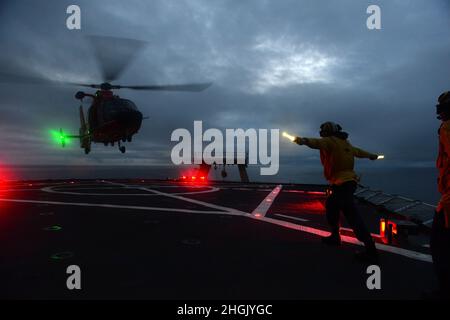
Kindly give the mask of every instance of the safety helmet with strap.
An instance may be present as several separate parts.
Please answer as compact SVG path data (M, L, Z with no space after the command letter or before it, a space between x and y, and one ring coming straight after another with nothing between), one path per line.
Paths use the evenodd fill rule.
M330 136L342 131L342 127L339 124L329 121L322 124L321 123L320 130L320 135L323 137Z

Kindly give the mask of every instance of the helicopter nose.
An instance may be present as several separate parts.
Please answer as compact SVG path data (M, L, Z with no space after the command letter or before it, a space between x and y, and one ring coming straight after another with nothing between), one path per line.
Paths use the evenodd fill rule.
M142 122L143 116L141 112L134 110L127 110L129 111L119 113L117 117L117 118L122 124L126 125L139 124Z

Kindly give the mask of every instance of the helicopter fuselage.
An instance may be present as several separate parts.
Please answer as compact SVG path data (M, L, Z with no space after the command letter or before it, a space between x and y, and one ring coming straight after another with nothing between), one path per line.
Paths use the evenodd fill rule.
M114 142L127 141L131 141L133 135L138 132L142 124L143 116L134 103L130 100L121 98L108 90L98 90L95 95L78 92L78 97L82 99L86 96L93 97L92 103L88 110L87 116L87 125L83 129L83 122L80 131L81 135L89 135L90 142L94 142L108 144L114 144Z
M143 116L136 106L131 100L123 99L117 96L114 96L111 91L106 91L102 90L97 92L96 97L93 102L88 111L89 118L89 128L93 142L110 143L122 140L126 140L131 141L131 137L140 129L142 122Z

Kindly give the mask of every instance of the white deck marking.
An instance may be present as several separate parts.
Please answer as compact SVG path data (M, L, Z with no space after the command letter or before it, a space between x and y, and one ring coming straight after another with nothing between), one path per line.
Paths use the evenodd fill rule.
M162 192L160 191L147 188L142 188L141 190L149 191L159 195L168 197L183 201L184 201L200 205L207 207L232 213L238 213L241 215L248 215L248 213L241 211L240 210L228 207L216 205L209 203L176 195L171 194Z
M30 188L26 189L0 189L0 192L8 192L23 191L36 191L41 189L38 188Z
M58 187L63 191L65 190L63 189L74 190L90 190L94 189L103 190L108 190L106 189L113 190L120 186L111 186L97 185L94 187L73 187L69 185L64 185L66 186L52 186L54 187ZM152 185L153 188L189 188L193 189L208 188L215 188L207 185L201 186L181 185ZM140 185L140 187L144 186L146 185ZM122 186L121 186L119 187L126 188ZM65 187L69 187L70 188L65 188ZM56 190L59 191L61 190Z
M109 208L124 209L141 210L154 211L177 212L190 213L213 214L221 214L238 215L242 215L242 214L235 212L211 211L207 211L184 209L161 207L134 206L121 205L103 204L89 203L67 202L52 201L36 200L14 199L0 198L0 201L20 203L46 204L55 205L79 206L86 207L98 207Z
M401 248L378 243L376 243L376 247L381 250L388 252L393 253L417 260L432 263L432 259L431 255L418 252Z
M280 220L267 217L248 216L251 218L261 221L266 222L283 227L300 231L313 234L320 236L326 236L330 235L330 232L323 230L317 229L310 227L293 223L284 220Z
M92 196L147 196L145 197L152 196L157 196L157 194L139 193L141 194L133 193L118 193L120 194L114 193L93 193L75 192L56 190L53 189L53 187L46 187L39 190L50 193L65 194L73 195ZM188 192L183 192L171 193L174 195L180 195L199 194L215 192L219 191L221 189L214 187L209 187L209 190L196 191ZM136 187L135 188L127 187L127 189L131 189L142 190L142 187ZM107 190L114 189L113 187L108 187ZM96 188L99 189L107 189L105 188ZM80 188L75 189L80 191ZM91 187L86 189L92 189ZM37 188L33 190L38 190Z
M215 205L205 202L162 192L147 188L140 187L139 189L154 193L160 195L216 209L224 211L204 211L184 209L135 206L131 206L104 204L61 202L51 201L29 200L10 199L0 198L0 201L23 203L30 203L54 205L61 205L111 208L140 210L154 211L177 212L211 214L225 215L242 216L287 228L304 232L320 236L329 236L330 232L310 227L289 222L252 214L235 209L222 206ZM376 243L376 247L380 250L407 257L416 260L431 263L432 261L431 255L392 246ZM341 235L342 242L358 245L364 245L359 241L352 237ZM271 204L280 191L282 186L280 184L267 196L274 195L272 200L267 202ZM104 182L116 185L121 185L129 188L133 186L110 182ZM262 206L266 199L259 205L257 209L261 206L262 210L266 209L266 205ZM265 214L270 206L270 204L264 213Z
M281 214L275 214L273 215L278 216L291 219L303 222L305 222L309 221L308 219L298 218L300 217L295 217L287 215Z
M340 230L342 230L354 233L353 229L344 227L340 227ZM381 239L380 238L382 237L378 234L371 233L371 236L377 238Z
M310 220L302 218L292 216L281 214L274 214L274 216L284 217L285 218L292 219L297 221L306 222L310 221ZM343 230L349 232L353 232L353 229L349 228L341 227L340 230ZM371 236L376 238L380 238L382 237L378 234L371 233Z
M290 193L296 193L312 195L326 195L326 192L318 191L312 191L296 190L283 190L283 192Z
M232 213L236 213L240 215L248 215L248 213L241 211L237 209L221 206L197 200L188 198L181 196L171 194L162 192L157 190L151 189L144 187L140 187L139 189L154 193L159 195L164 196L171 198L196 204L211 208L218 210L222 210L226 212ZM132 187L129 185L117 183L109 182L107 183L121 185L127 187Z
M278 186L274 188L258 206L257 208L253 210L252 215L258 217L264 217L276 198L280 192L282 188L282 185L278 185Z
M330 232L289 222L270 218L266 217L260 217L248 216L251 218L280 226L287 228L296 230L312 234L323 237L325 236L329 236ZM417 260L432 263L431 255L425 254L418 252L401 248L386 245L382 244L376 243L376 247L380 250L404 256L413 259ZM342 242L364 246L361 242L355 238L347 236L341 235Z

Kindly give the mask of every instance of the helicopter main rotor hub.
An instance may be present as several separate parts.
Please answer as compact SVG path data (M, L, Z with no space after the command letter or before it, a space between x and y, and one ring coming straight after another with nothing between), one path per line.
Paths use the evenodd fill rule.
M110 90L112 89L112 85L110 83L106 82L105 82L101 84L100 87L101 90Z

